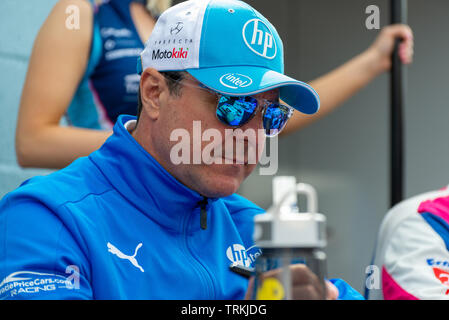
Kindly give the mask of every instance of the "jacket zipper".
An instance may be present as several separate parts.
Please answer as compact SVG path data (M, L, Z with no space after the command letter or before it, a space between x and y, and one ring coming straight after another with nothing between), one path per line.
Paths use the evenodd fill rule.
M203 197L203 199L199 202L200 208L200 226L202 230L206 230L207 228L207 211L206 207L208 203L208 199L207 197Z
M187 231L191 215L187 215L189 216L184 220L183 230L184 236L184 244L187 251L188 255L194 263L199 274L203 279L209 296L214 300L215 296L213 286L213 282L210 275L208 271L202 263L198 260L190 249L188 245L188 240ZM198 204L200 205L200 221L201 229L205 230L207 227L207 209L206 209L208 201L208 197L204 197Z

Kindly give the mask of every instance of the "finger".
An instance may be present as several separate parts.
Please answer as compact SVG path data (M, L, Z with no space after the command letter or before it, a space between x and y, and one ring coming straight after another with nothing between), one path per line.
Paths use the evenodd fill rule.
M312 299L314 300L327 298L324 291L325 289L323 281L319 279L317 275L312 272L306 265L299 264L297 265L292 265L291 268L292 273L293 297L295 299ZM333 291L331 296L332 298L335 293L336 287L329 289ZM337 291L337 297L338 295L338 289Z
M411 63L413 59L414 49L413 51L413 46L406 46L405 44L401 44L401 45L399 48L399 56L401 60L402 63L407 64Z
M246 300L250 300L252 297L254 289L254 277L251 277L249 281L247 291L246 291L244 299Z
M295 264L289 266L291 274L292 284L308 284L312 282L318 281L318 279L314 273L304 264ZM270 270L263 273L262 276L264 278L274 277L275 278L280 278L283 271L280 267L276 269Z
M296 264L290 266L292 277L292 282L294 285L309 284L315 284L319 283L319 279L318 278L306 265L302 264Z
M335 300L338 298L339 292L337 287L332 283L326 280L326 299L329 300Z
M407 25L403 24L395 24L385 27L384 31L394 38L399 37L407 41L412 41L413 39L413 32L411 28Z
M411 29L408 25L402 24L394 24L396 25L391 25L385 28L384 32L390 37L394 39L398 38L402 39L401 44L400 42L399 50L398 54L400 59L403 64L409 64L412 62L413 54L414 41L413 40L413 33Z
M310 285L305 285L295 286L293 289L293 299L296 300L322 300L324 295L323 288L322 286L317 287L309 284Z
M311 299L313 300L326 298L331 299L338 297L338 289L332 284L326 284L326 291L328 290L331 292L325 296L324 293L324 284L305 264L295 264L289 266L291 276L291 280L293 299ZM272 278L276 278L279 280L282 276L283 269L275 269L263 273L261 280L261 284L265 279ZM251 288L251 280L249 286Z

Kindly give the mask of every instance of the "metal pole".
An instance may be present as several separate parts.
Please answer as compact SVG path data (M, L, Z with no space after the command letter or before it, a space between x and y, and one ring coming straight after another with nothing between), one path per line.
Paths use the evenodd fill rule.
M398 53L400 39L396 39L395 46L392 57L392 64L390 81L391 91L390 136L391 141L390 148L390 158L391 162L390 167L390 203L392 207L403 199L404 165L404 161L403 154L404 150L403 127L404 80L404 71ZM407 0L390 0L391 10L391 24L400 23L407 23Z

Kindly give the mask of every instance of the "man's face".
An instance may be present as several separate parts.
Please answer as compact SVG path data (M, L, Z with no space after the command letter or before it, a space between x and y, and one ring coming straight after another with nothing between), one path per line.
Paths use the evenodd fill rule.
M198 86L198 82L190 75L186 75L179 95L168 94L162 95L160 101L161 105L156 125L151 128L153 149L157 154L156 159L176 178L185 185L207 197L223 197L236 192L243 180L254 170L264 148L265 136L261 134L262 124L262 113L259 106L254 117L248 122L239 128L241 132L219 121L216 115L217 95L205 89ZM278 101L279 97L277 89L254 95L261 106L263 99L274 101ZM174 156L185 151L190 152L182 163L178 164ZM189 148L180 149L181 141L185 147L187 140Z

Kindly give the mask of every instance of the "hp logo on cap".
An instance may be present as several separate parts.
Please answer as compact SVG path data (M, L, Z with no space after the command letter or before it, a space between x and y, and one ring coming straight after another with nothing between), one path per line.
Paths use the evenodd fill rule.
M267 59L271 59L275 58L277 52L276 43L273 34L271 30L262 20L258 19L251 19L245 23L242 32L243 38L245 43L254 53Z

